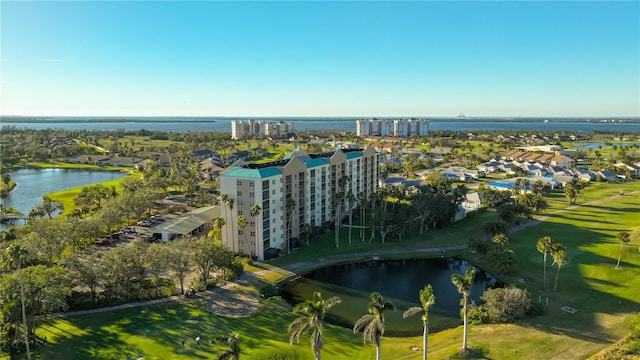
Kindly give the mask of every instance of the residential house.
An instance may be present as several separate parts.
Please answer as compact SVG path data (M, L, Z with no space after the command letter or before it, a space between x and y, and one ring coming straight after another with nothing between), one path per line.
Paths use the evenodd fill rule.
M571 158L565 155L558 154L554 156L553 156L550 161L550 165L565 168L573 168L575 165L575 161Z

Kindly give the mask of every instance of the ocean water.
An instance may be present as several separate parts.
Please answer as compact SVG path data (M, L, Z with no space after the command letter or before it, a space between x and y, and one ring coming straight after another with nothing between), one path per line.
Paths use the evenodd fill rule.
M126 118L117 119L78 117L74 118L60 117L52 118L37 122L3 121L0 124L4 126L15 126L19 128L30 129L100 130L111 131L121 130L132 131L145 129L151 131L180 132L231 132L231 118L176 118L162 117L130 118L128 122ZM471 120L449 119L430 120L429 130L470 131L493 130L507 130L541 132L547 131L573 133L585 133L597 131L632 132L640 132L640 122L608 122L590 121L550 120L546 122L542 119L534 120ZM294 123L298 131L329 129L333 129L351 132L356 132L355 118L317 118L300 120L292 118L269 118L265 121L277 121L281 120Z

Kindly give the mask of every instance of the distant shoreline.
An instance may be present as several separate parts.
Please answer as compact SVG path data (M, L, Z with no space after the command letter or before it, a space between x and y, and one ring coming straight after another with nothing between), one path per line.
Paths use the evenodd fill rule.
M57 117L0 116L0 123L12 124L17 123L154 123L173 122L196 123L213 123L220 121L242 120L289 121L302 122L307 121L354 121L360 119L368 119L373 117L103 117L67 117L63 116ZM427 119L431 122L542 122L585 123L640 123L640 117L525 117L415 117ZM378 117L378 119L400 119L409 117Z

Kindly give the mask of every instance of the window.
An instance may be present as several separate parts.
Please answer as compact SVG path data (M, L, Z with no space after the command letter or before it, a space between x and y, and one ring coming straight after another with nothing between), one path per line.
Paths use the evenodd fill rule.
M254 181L250 181L249 184L250 187L254 187L255 185Z
M242 229L238 229L238 233L239 235L243 235L243 230Z
M238 210L238 216L239 216L243 215L243 211L242 210Z
M239 240L239 245L243 245L243 240Z
M250 226L255 227L255 223L256 222L252 221L250 222Z
M240 191L238 191L237 194L237 196L242 196L242 192Z
M254 198L253 197L255 196L254 192L250 192L250 197Z
M242 181L238 180L237 182L237 186L242 186Z
M256 235L254 231L251 231L250 236L255 237L255 235Z
M251 241L250 245L253 247L257 246L256 245L256 242L255 241Z

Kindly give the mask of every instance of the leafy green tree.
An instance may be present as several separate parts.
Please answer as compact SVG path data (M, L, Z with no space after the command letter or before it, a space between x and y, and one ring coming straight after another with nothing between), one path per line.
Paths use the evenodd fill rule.
M72 284L76 285L89 287L92 301L97 301L97 289L104 280L104 275L100 266L101 260L100 253L96 252L88 254L69 254L64 258L63 263L67 270L67 274Z
M546 271L547 256L551 253L553 246L553 242L550 236L545 236L538 239L536 246L538 251L543 254L543 287L545 291L548 290L548 283Z
M468 300L471 290L473 284L473 280L475 275L475 268L471 266L466 269L466 270L464 275L458 274L452 274L451 279L452 283L456 286L458 291L463 297L462 301L463 305L462 312L463 310L463 324L464 328L463 333L463 342L462 351L467 353L468 349L467 343L468 335Z
M346 198L348 206L349 214L349 221L348 238L348 242L350 246L352 242L352 225L353 211L353 207L356 202L356 197L350 189L346 194Z
M191 258L191 251L189 241L173 241L167 244L166 243L167 251L166 258L168 267L178 279L179 281L181 293L184 294L184 280L186 276L191 270L192 265Z
M234 333L228 336L219 336L215 337L212 341L214 343L223 344L227 346L226 351L217 358L219 360L239 360L241 351L239 344L240 337L238 333Z
M500 248L492 251L489 257L489 260L491 263L499 273L504 275L506 273L512 268L516 261L515 255L513 250L505 248Z
M29 339L29 329L26 316L25 295L23 271L22 267L27 254L27 249L18 244L14 243L5 249L5 256L2 261L10 268L15 267L18 273L20 288L20 294L21 310L23 330L24 340L28 360L31 358ZM1 306L3 322L7 319L11 319L11 316L7 316L6 312L8 307L4 304L6 306ZM2 293L8 294L4 290ZM18 326L16 324L16 330L18 330Z
M203 286L207 286L207 282L211 277L212 273L231 267L233 260L233 253L228 249L220 245L216 244L204 237L193 240L192 255L192 261L196 268L200 276L200 280Z
M617 270L620 266L620 263L624 244L631 242L630 241L630 235L627 231L622 231L617 233L616 237L618 241L619 243L620 241L620 249L618 258L617 263L615 267Z
M143 262L147 272L151 275L154 287L156 297L160 297L159 290L159 286L161 282L162 274L168 269L167 260L168 256L167 249L164 244L154 243L147 248L143 258Z
M340 297L334 297L324 300L318 291L313 293L312 298L296 305L293 310L294 314L299 315L289 326L288 331L292 333L290 337L290 343L293 344L293 342L299 343L301 335L307 332L311 332L311 348L316 360L321 360L321 350L323 346L323 339L324 319L328 311L334 306L341 302Z
M488 289L482 294L481 299L483 303L482 307L492 322L497 323L504 323L513 321L524 317L531 307L531 301L529 293L525 290L513 286L502 288Z
M381 339L385 331L384 311L395 311L395 305L389 301L385 300L379 292L373 292L370 296L370 301L368 307L368 313L357 320L354 324L353 331L356 333L362 330L364 343L366 345L368 341L376 346L376 359L381 360Z
M216 239L221 241L222 231L222 227L226 225L224 218L219 216L214 219L213 224L213 230L209 233L207 237L212 237Z
M101 269L104 275L105 294L127 301L137 297L140 284L144 277L145 268L144 265L144 253L142 248L137 246L125 246L120 247L115 247L104 253L101 264Z
M412 307L407 310L403 313L403 318L409 317L419 313L423 313L421 319L423 323L423 360L427 360L428 348L429 322L429 312L431 308L435 303L436 299L431 285L427 284L421 291L420 289L419 296L422 307Z
M578 191L572 182L568 182L564 184L564 192L565 196L569 202L570 206L571 205L575 204L577 198L578 192Z

